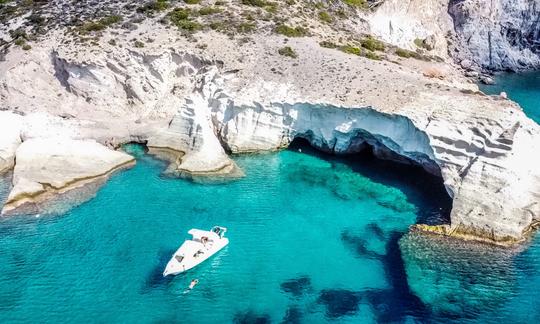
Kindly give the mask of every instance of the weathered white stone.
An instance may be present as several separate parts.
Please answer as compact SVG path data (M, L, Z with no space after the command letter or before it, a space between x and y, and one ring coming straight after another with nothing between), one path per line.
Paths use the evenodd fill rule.
M371 32L388 42L406 49L413 50L417 48L414 42L416 39L427 40L426 45L436 55L443 57L447 57L447 48L446 35L452 28L452 22L451 18L448 14L448 1L440 0L386 0L377 8L375 12L367 17L370 26Z
M21 142L21 138L22 120L21 116L5 111L0 111L0 174L1 174L13 167L14 163L15 152L18 146Z
M2 210L2 214L14 213L16 209L22 207L26 204L33 204L38 203L44 199L51 199L50 194L65 192L89 183L99 177L105 177L118 168L129 165L135 159L127 154L109 149L93 140L74 140L62 138L50 138L48 139L31 139L22 143L15 152L17 161L13 174L13 188L9 195L6 203Z
M485 68L496 70L521 70L540 67L540 58L536 52L540 28L537 17L540 13L540 0L495 0L491 1L479 0L451 0L447 8L454 21L456 36L453 47L457 51L450 51L460 59L469 60Z

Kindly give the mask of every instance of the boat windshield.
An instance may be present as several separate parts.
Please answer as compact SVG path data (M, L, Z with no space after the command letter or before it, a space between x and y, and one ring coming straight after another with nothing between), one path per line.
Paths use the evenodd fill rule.
M175 255L175 258L179 263L182 262L182 261L184 257L180 255Z

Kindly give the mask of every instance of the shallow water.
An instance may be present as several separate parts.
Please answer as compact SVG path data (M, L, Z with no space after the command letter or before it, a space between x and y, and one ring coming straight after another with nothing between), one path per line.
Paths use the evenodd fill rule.
M480 85L480 89L484 92L490 94L498 94L504 91L508 94L509 98L519 103L525 112L529 117L537 122L540 122L540 72L534 71L520 74L510 73L505 73L495 76L496 85Z
M246 171L246 178L228 184L206 185L161 177L163 163L143 154L141 147L131 145L128 150L139 158L135 168L117 174L88 202L62 215L3 219L0 224L0 321L53 322L77 321L152 322L159 321L198 322L223 321L322 322L332 320L347 322L374 321L385 316L397 320L423 315L422 305L407 288L403 264L399 256L398 240L416 220L437 223L447 218L449 201L437 180L421 177L423 171L382 162L377 164L368 156L346 159L319 156L308 147L303 147L304 153L295 152L296 148L279 153L237 157L236 162ZM231 244L212 259L187 274L168 279L161 276L165 263L192 227L208 228L216 224L228 226ZM387 297L404 304L393 310L384 309ZM183 293L192 278L198 278L201 282L192 292Z

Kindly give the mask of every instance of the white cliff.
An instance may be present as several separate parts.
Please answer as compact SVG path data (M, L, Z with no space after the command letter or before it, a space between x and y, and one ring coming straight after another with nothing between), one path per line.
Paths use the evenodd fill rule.
M472 62L481 67L493 70L512 70L516 71L540 67L540 58L538 54L538 44L540 32L540 25L537 18L540 12L540 1L534 0L495 0L491 1L475 0L467 0L461 1L451 0L449 6L449 12L453 19L456 36L455 43L452 47L452 54L459 60L466 60Z

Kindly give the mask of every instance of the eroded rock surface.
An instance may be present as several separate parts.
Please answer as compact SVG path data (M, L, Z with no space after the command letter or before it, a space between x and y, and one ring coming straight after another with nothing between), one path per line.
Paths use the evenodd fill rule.
M21 117L10 112L6 112L0 111L0 128L1 132L0 141L0 175L13 167L14 163L15 152L18 146L21 142Z
M30 139L21 144L16 151L17 162L13 174L13 187L2 210L3 215L28 211L39 211L39 203L52 198L56 195L82 186L103 177L107 177L116 170L134 164L134 158L127 154L109 149L93 140L73 140L62 138L50 138L48 139Z
M492 1L476 0L466 0L462 1L452 0L449 5L449 12L453 18L457 37L454 49L454 54L458 59L471 61L482 67L494 70L512 70L516 71L540 67L540 62L538 42L540 38L540 23L537 18L540 13L540 0L496 0Z

